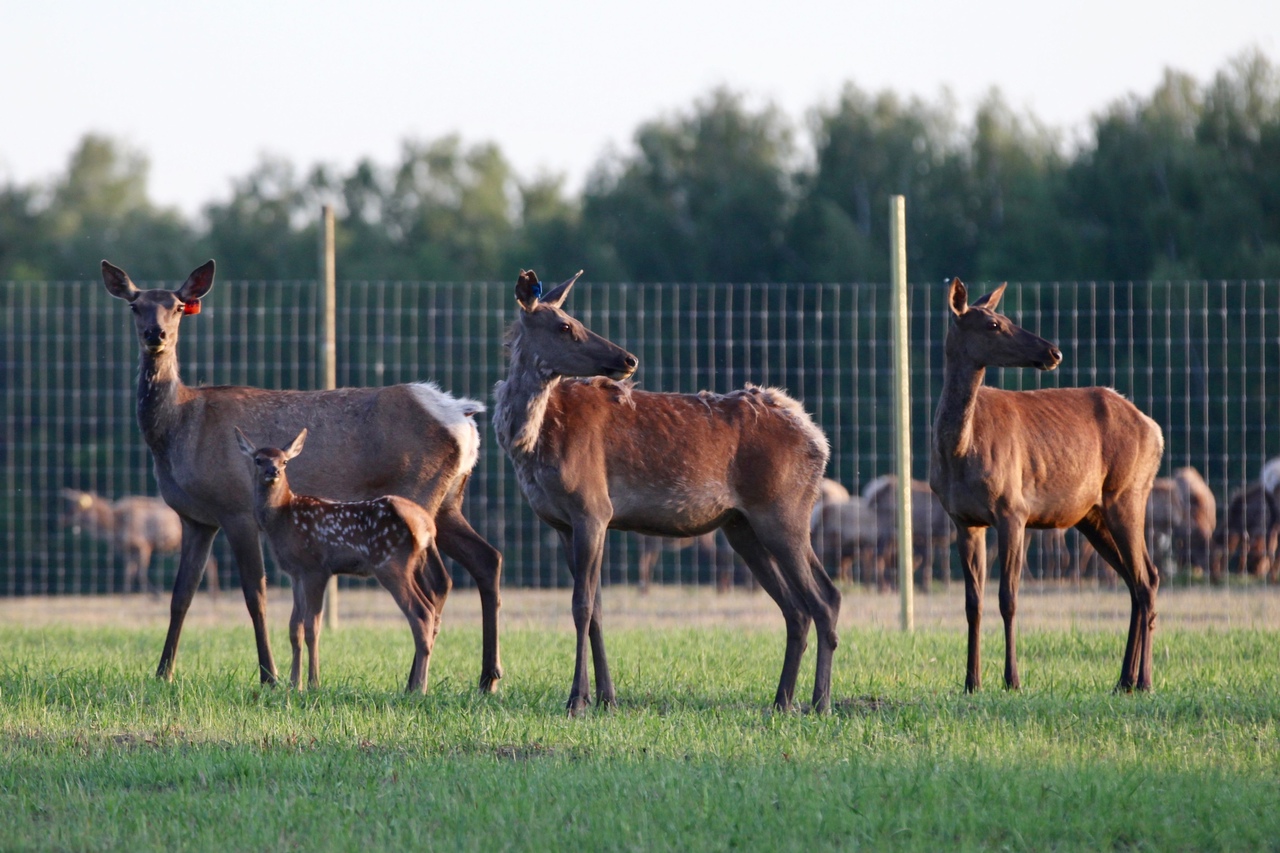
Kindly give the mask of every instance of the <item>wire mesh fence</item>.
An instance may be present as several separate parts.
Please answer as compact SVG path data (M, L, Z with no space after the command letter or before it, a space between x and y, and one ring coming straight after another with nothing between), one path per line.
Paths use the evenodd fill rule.
M129 311L96 283L3 283L0 292L0 595L102 593L122 590L124 562L107 543L65 524L67 487L113 497L156 494L149 459L134 418L138 350ZM1220 526L1231 495L1258 480L1263 463L1280 452L1280 284L1248 282L1010 284L1001 308L1017 322L1060 345L1066 360L1058 371L991 370L986 382L1010 389L1088 385L1113 386L1162 424L1167 441L1162 476L1186 465L1199 469L1217 497ZM781 386L803 402L832 442L829 476L855 491L893 468L891 306L888 286L873 284L783 285L661 285L599 284L580 282L566 307L592 329L625 346L640 358L639 386L664 391L732 390L746 383ZM338 385L353 386L433 379L448 391L492 403L492 386L506 373L502 336L515 308L510 284L338 283ZM274 388L319 387L319 288L314 281L219 283L205 300L202 314L183 320L179 359L186 384L243 384ZM476 530L504 553L507 585L556 586L570 581L557 538L529 509L483 415L482 453L467 493L466 512ZM942 374L942 342L948 317L942 284L910 287L913 471L927 480L929 432ZM714 547L657 550L654 582L712 583L725 568ZM635 583L646 546L633 534L611 533L606 553L605 582ZM177 556L158 555L151 569L156 584L171 584ZM221 536L215 546L223 585L234 585L233 563ZM1170 565L1175 580L1199 580L1192 567ZM959 570L953 553L936 569L943 580ZM1034 544L1028 569L1035 573L1048 550ZM269 579L281 583L279 571L269 562Z

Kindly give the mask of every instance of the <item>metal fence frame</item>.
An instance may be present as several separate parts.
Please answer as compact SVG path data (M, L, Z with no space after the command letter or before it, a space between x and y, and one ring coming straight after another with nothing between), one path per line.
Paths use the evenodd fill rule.
M987 382L1012 389L1096 384L1115 387L1162 424L1167 442L1162 475L1184 464L1200 468L1224 506L1231 491L1257 478L1262 463L1280 452L1280 283L1244 282L1010 284L1001 308L1016 321L1059 344L1067 359L1056 372L990 371ZM93 281L49 284L0 283L0 580L0 595L95 593L119 590L123 564L106 547L59 526L61 487L76 487L116 496L155 493L148 456L133 417L138 353L128 311ZM601 284L583 280L566 306L585 323L639 355L641 388L666 391L731 390L748 382L785 387L806 405L833 443L829 475L854 490L893 468L891 306L889 287L882 284L748 285ZM492 385L505 374L502 336L514 309L511 284L337 283L337 385L374 385L428 379L455 393L492 403ZM231 282L218 282L199 316L184 319L179 358L187 384L248 384L277 388L320 388L321 287L315 282ZM465 511L477 530L503 552L508 585L557 586L569 581L557 538L529 509L483 415L481 460L470 485ZM914 476L927 479L928 439L940 380L946 316L941 283L909 286ZM692 551L664 553L656 575L661 582L709 583L715 572ZM606 555L605 582L635 581L636 538L612 533ZM170 583L177 558L159 560L160 582ZM226 567L233 564L220 536L214 552Z

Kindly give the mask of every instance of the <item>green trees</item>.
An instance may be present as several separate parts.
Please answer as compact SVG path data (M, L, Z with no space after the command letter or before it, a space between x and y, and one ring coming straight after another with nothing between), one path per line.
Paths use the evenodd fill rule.
M1102 109L1073 147L1030 115L1016 112L993 89L967 117L946 92L933 101L847 86L834 101L814 108L802 132L776 108L721 87L678 112L642 123L628 147L601 158L576 196L558 174L522 178L494 142L469 143L456 136L404 142L398 162L386 167L365 159L345 174L326 166L302 172L288 162L269 158L232 184L229 199L209 203L196 224L148 200L146 156L114 140L89 134L73 154L64 175L44 186L0 185L0 278L93 278L101 256L121 258L141 279L176 275L198 257L215 256L228 276L251 279L311 278L315 273L315 223L321 202L337 208L340 276L353 279L508 280L520 266L567 273L584 266L595 280L780 282L883 281L887 278L887 196L906 195L910 275L928 282L955 274L974 280L1116 280L1280 276L1280 71L1263 53L1249 50L1204 83L1170 70L1149 95L1131 94Z

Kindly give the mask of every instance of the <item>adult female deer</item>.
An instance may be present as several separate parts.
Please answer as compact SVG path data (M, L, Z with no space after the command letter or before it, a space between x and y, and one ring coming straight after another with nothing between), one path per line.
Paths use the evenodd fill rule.
M995 312L1005 286L969 304L965 286L956 278L949 286L948 304L953 315L945 340L943 389L935 415L929 482L956 526L965 579L968 628L967 692L980 688L979 646L985 569L985 527L996 527L1001 560L1000 607L1005 633L1005 686L1019 688L1014 623L1025 528L1077 528L1125 581L1131 593L1131 623L1118 689L1150 689L1158 575L1145 543L1144 522L1147 500L1164 449L1159 426L1116 392L1105 388L1076 388L1013 392L982 386L986 367L1033 367L1048 371L1058 366L1063 355L1056 347Z
M305 427L287 448L255 447L238 427L234 429L239 448L254 464L254 514L281 566L292 578L294 604L290 620L290 637L293 653L291 685L300 689L301 646L304 636L308 652L308 688L319 687L319 630L326 585L334 574L373 576L387 589L408 620L416 648L406 688L410 692L425 692L430 657L451 581L438 562L427 558L436 529L430 512L400 496L386 496L364 501L338 502L292 493L285 468L302 451L307 434Z
M176 290L139 290L124 271L103 260L102 273L107 292L130 305L141 350L136 407L139 426L152 455L161 495L183 520L180 564L174 585L169 628L156 676L171 679L181 629L215 535L221 527L230 541L256 637L261 681L274 684L277 675L265 629L265 579L258 527L253 514L253 484L233 434L235 424L278 446L288 441L300 424L308 425L315 454L297 465L294 480L304 492L355 501L394 492L415 501L434 516L439 550L459 561L476 580L481 599L483 624L481 691L492 691L501 675L498 644L500 554L473 530L461 513L464 487L478 457L479 437L473 416L484 409L477 401L456 398L427 383L320 391L288 391L229 386L186 387L179 376L177 354L179 325L184 314L198 313L200 301L213 286L215 262L203 264ZM429 559L442 560L434 544Z
M780 391L749 386L730 395L639 392L623 381L638 367L636 357L586 328L561 308L577 275L540 298L536 274L522 271L515 289L519 312L508 333L510 364L507 379L496 386L494 424L498 440L513 462L521 489L534 511L560 535L574 580L573 613L577 635L575 670L567 708L575 716L589 704L588 641L594 666L597 702L611 706L616 700L603 643L600 580L605 531L612 528L662 536L691 537L722 527L729 541L782 610L787 627L786 655L774 702L778 709L790 708L810 625L816 624L818 647L813 707L827 710L840 595L819 563L809 541L809 520L830 451L825 437L799 405ZM579 382L571 377L598 377Z

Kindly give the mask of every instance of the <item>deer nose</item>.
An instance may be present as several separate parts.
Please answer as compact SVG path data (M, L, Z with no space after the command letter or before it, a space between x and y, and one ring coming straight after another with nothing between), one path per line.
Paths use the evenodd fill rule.
M150 327L143 331L143 338L146 343L150 345L156 345L164 342L167 336L166 332L162 328L156 327Z
M628 353L623 360L623 362L627 370L634 371L638 366L638 358L632 354Z
M1061 350L1055 346L1050 349L1050 357L1055 365L1060 363L1063 359L1063 354Z

